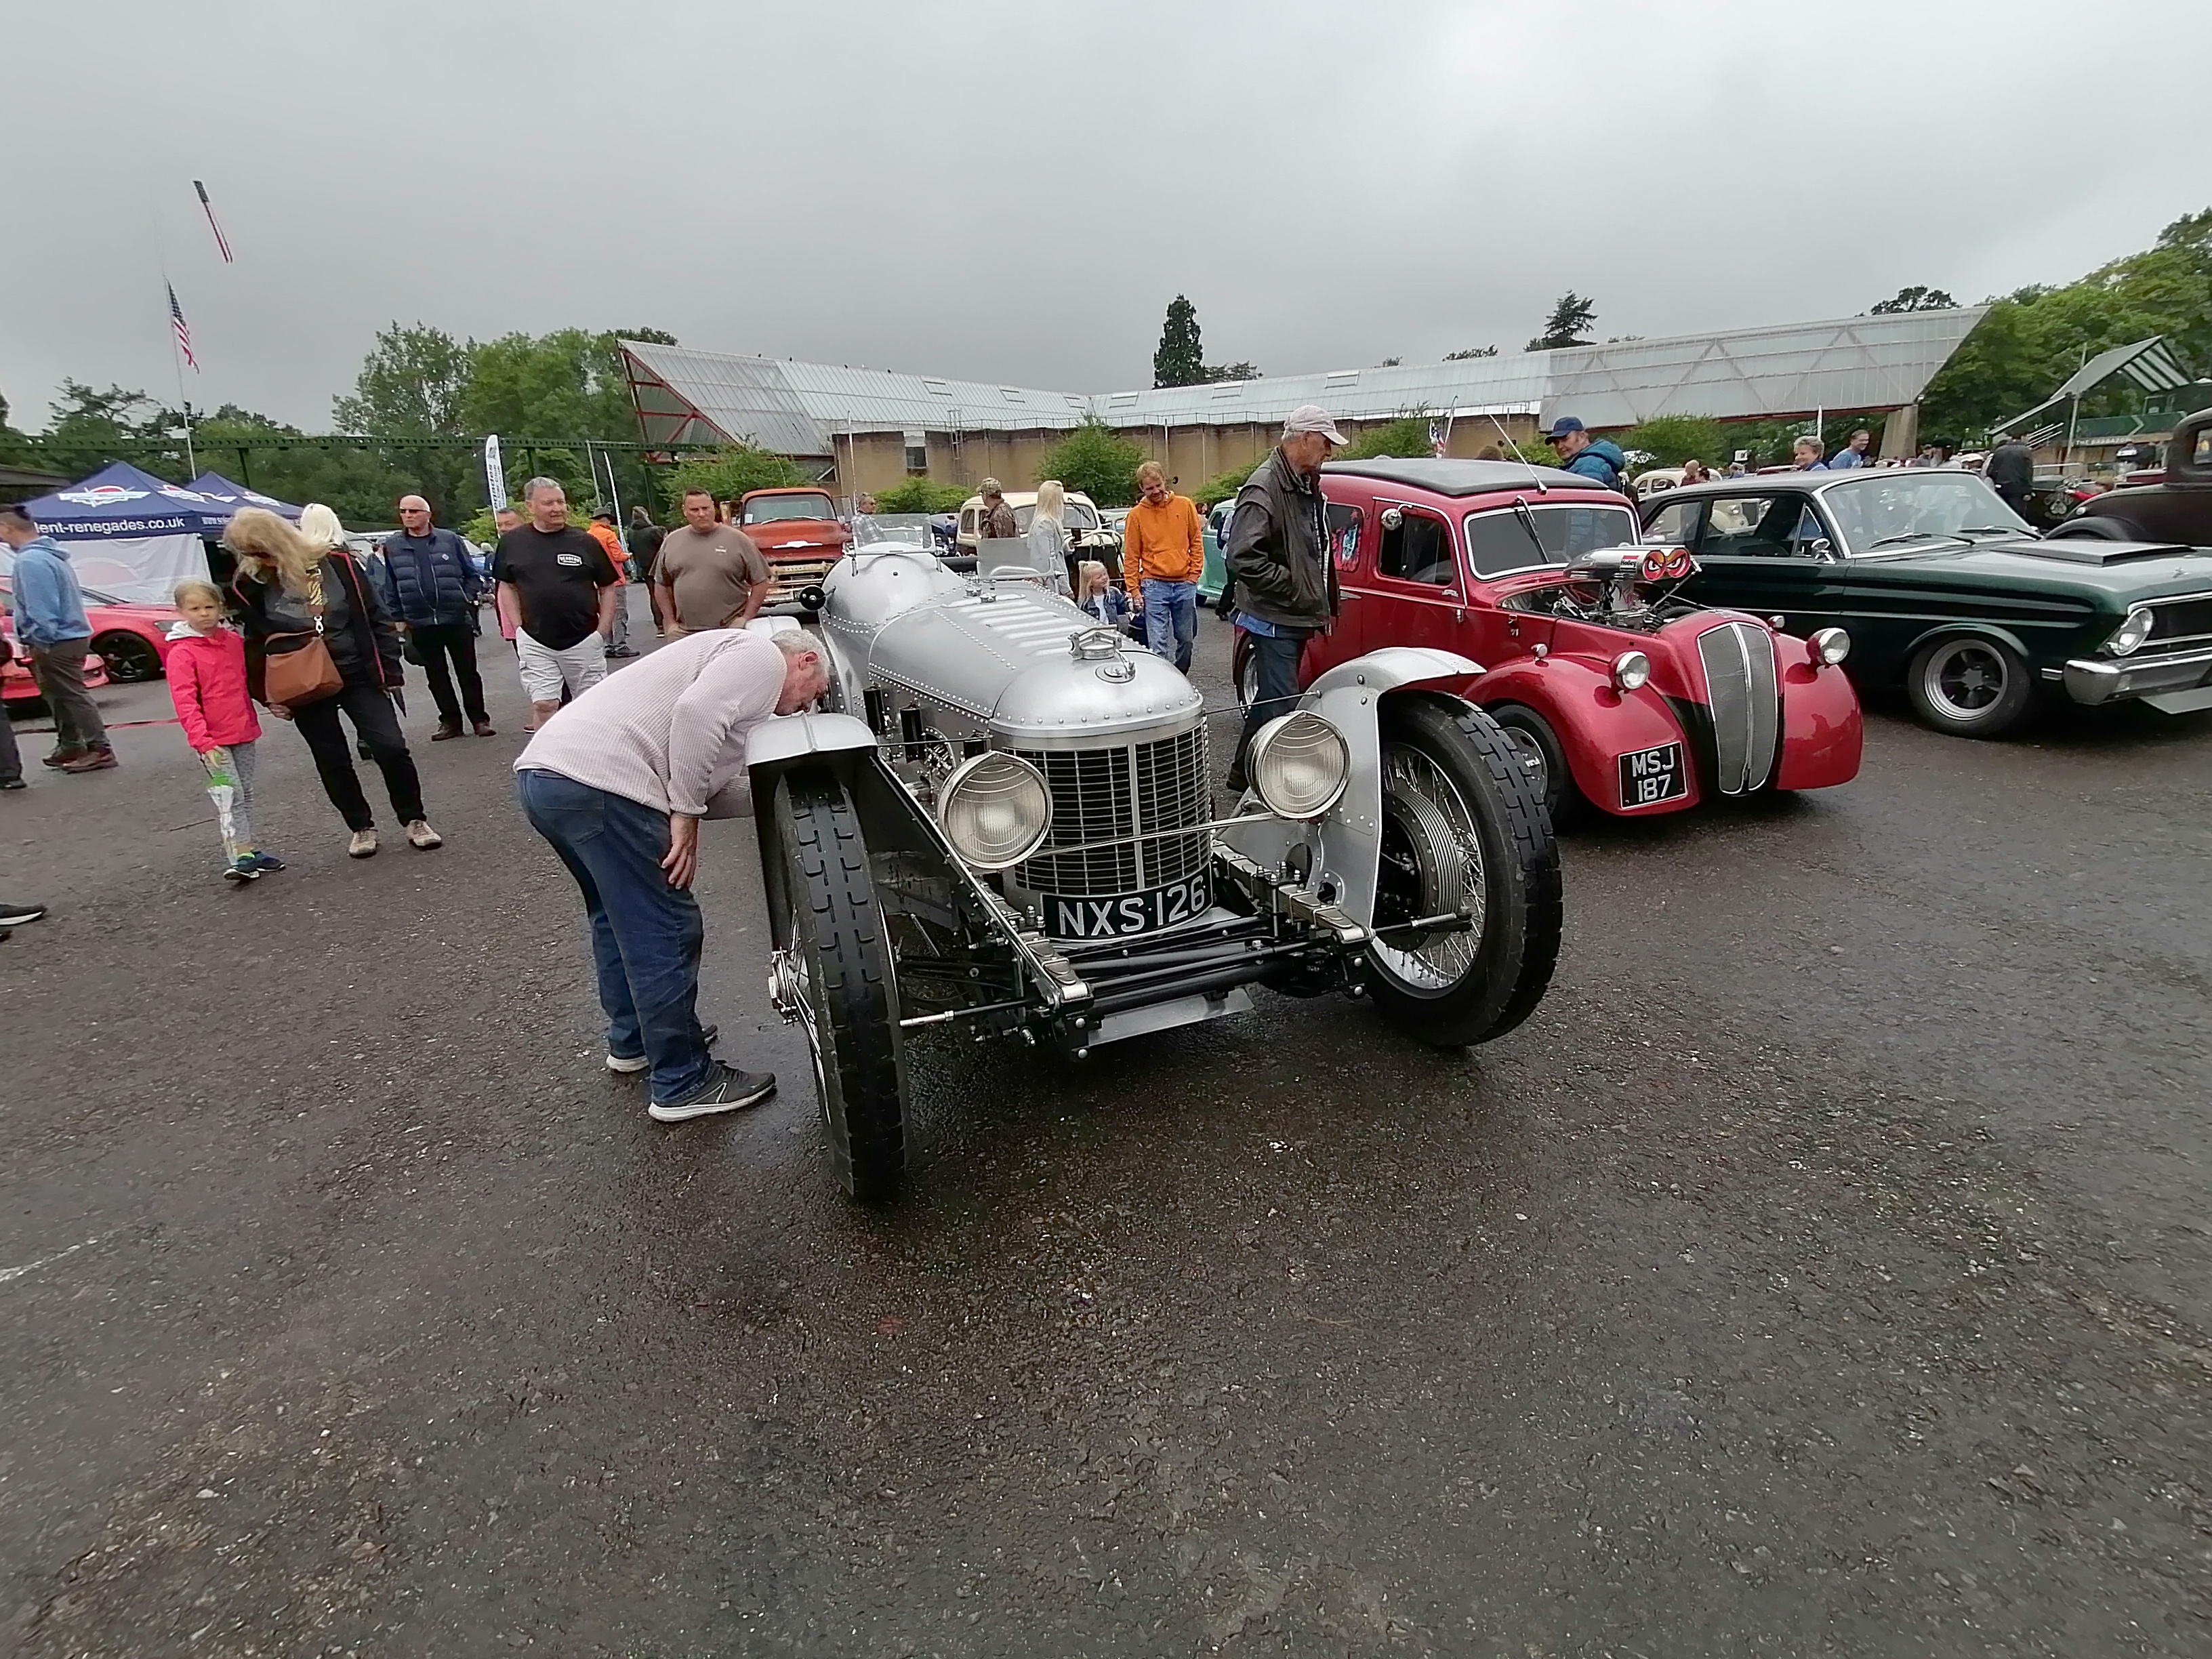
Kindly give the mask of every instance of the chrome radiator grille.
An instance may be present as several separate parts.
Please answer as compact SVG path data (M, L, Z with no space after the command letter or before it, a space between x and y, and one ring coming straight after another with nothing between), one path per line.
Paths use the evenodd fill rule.
M1698 641L1705 679L1714 737L1717 787L1723 795L1740 795L1764 787L1772 773L1778 741L1778 690L1771 635L1754 623L1734 621L1707 630Z
M1032 892L1073 896L1103 896L1149 890L1199 873L1208 864L1208 833L1164 836L1084 852L1054 853L1052 849L1200 824L1207 821L1209 803L1206 738L1203 726L1174 738L1137 745L1100 750L1016 751L1043 773L1051 792L1054 819L1042 852L1014 871L1015 884Z

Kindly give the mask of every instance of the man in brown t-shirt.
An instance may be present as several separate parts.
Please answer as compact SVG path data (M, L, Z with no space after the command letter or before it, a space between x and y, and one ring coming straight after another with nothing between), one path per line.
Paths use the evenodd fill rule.
M685 525L665 536L655 562L653 582L661 591L672 635L742 625L759 614L771 585L770 568L750 538L733 525L717 522L714 498L702 489L686 491L682 505Z

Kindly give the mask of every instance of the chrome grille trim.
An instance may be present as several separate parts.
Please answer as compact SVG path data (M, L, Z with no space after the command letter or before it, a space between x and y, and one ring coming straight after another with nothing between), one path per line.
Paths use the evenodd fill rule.
M1711 629L1698 637L1698 651L1705 675L1714 738L1717 789L1725 795L1740 795L1765 787L1772 773L1778 744L1778 687L1771 635L1753 623L1732 621Z
M1135 745L1082 750L1018 750L1012 751L1044 774L1054 808L1052 827L1040 854L1016 867L1012 878L1019 889L1047 896L1093 896L1149 890L1199 873L1207 866L1211 837L1202 828L1188 834L1166 833L1206 824L1211 817L1206 734L1203 725L1174 737ZM1111 847L1086 845L1134 836ZM1055 847L1086 850L1054 853Z
M2141 602L2153 611L2154 622L2147 643L2165 646L2196 641L2212 636L2212 594L2173 595Z

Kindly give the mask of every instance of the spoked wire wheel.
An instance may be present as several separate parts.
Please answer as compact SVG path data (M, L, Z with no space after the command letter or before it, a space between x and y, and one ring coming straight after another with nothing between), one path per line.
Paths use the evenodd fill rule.
M1383 823L1375 915L1377 929L1449 913L1464 913L1469 924L1466 931L1435 930L1393 935L1394 943L1376 945L1376 958L1392 976L1419 991L1448 989L1472 968L1480 942L1486 908L1481 848L1472 811L1444 769L1425 752L1406 744L1392 744L1383 757Z

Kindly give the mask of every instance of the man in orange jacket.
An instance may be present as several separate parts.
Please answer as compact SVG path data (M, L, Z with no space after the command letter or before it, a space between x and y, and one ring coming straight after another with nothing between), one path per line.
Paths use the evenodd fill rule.
M638 653L629 646L626 581L627 551L614 525L614 511L604 506L594 512L587 531L604 548L616 574L615 605L607 653L611 659L633 658Z
M1203 529L1194 502L1170 490L1161 465L1149 459L1138 469L1137 479L1143 500L1131 509L1124 523L1124 584L1135 608L1143 617L1148 647L1186 673L1190 670L1196 632L1198 582L1203 570Z

